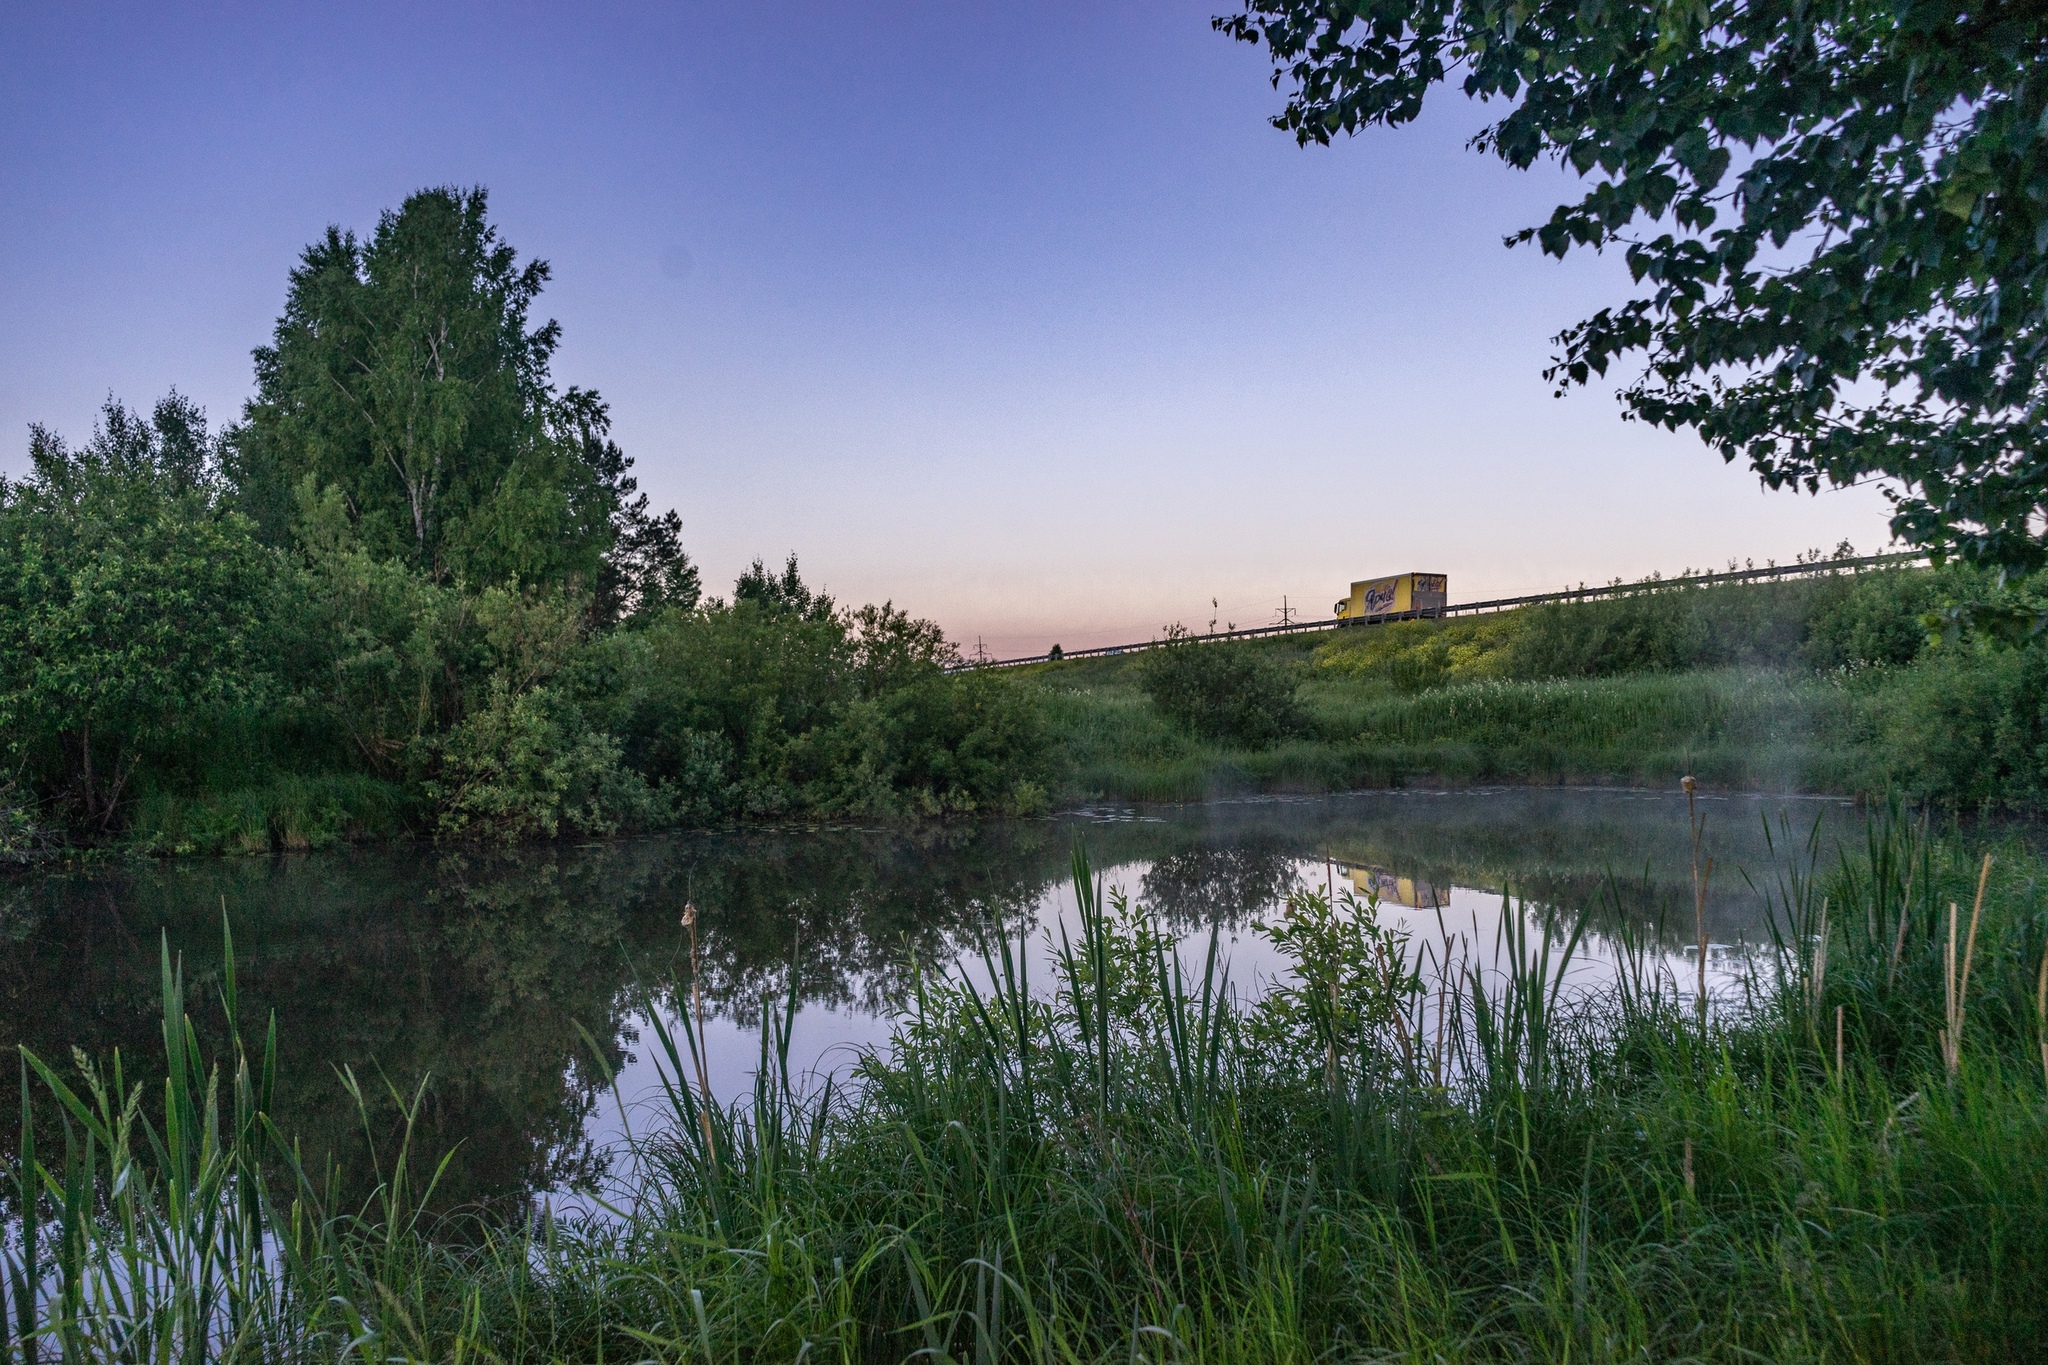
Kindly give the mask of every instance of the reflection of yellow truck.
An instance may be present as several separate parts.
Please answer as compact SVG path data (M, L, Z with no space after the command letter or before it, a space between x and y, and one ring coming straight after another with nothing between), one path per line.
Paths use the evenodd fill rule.
M1443 904L1436 889L1426 880L1401 876L1379 867L1340 863L1336 865L1342 870L1357 894L1364 896L1376 895L1381 905L1391 904L1409 908L1440 908Z
M1336 619L1349 623L1378 617L1414 614L1439 615L1447 605L1447 579L1446 575L1413 572L1393 576L1354 582L1348 597L1334 604Z

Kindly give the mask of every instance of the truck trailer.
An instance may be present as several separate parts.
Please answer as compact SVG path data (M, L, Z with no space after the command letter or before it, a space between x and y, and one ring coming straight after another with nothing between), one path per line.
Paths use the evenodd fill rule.
M1339 621L1347 624L1385 617L1440 615L1447 605L1447 575L1410 572L1392 576L1354 582L1348 597L1335 603L1334 614Z

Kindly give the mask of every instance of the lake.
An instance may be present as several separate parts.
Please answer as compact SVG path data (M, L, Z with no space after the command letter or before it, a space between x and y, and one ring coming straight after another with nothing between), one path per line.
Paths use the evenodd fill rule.
M1100 873L1201 950L1213 925L1242 991L1282 968L1251 927L1297 883L1378 893L1383 920L1408 924L1418 944L1450 934L1485 961L1510 888L1528 917L1562 926L1589 915L1583 972L1602 972L1623 922L1652 936L1660 960L1689 985L1694 925L1686 801L1678 792L1516 788L1259 798L1172 807L1083 809L1045 819L887 827L769 828L503 850L407 845L235 860L109 863L0 881L0 1039L57 1062L75 1046L102 1060L119 1050L130 1077L148 1074L161 1054L161 944L183 963L185 1006L209 1049L222 1045L223 915L232 928L245 1035L259 1048L264 1018L274 1011L280 1036L279 1121L313 1152L360 1164L363 1126L339 1079L346 1067L372 1096L375 1140L392 1144L397 1101L427 1081L415 1150L456 1150L438 1204L513 1203L603 1180L624 1130L659 1123L647 1019L688 999L683 906L695 904L713 1088L728 1097L744 1092L756 1064L761 1001L796 983L801 1002L791 1059L801 1070L844 1068L858 1046L883 1045L912 960L949 969L993 930L1042 942L1074 913L1069 868L1078 841ZM1765 897L1791 853L1863 842L1863 814L1834 798L1705 797L1711 981L1726 984L1767 932ZM52 1105L43 1104L41 1140L62 1144Z

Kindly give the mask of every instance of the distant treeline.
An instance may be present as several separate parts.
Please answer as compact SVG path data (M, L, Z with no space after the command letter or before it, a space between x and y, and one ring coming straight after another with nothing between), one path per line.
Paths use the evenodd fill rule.
M548 267L520 260L489 224L482 190L416 193L364 240L334 228L302 254L270 344L255 351L256 395L224 430L175 392L144 415L110 399L91 439L75 446L41 426L31 431L31 472L0 490L0 853L115 839L156 851L286 848L396 831L504 839L803 814L860 815L1033 809L1045 805L1052 740L1040 712L1014 683L982 675L948 676L955 655L939 628L886 605L846 609L802 582L794 555L779 572L757 561L725 598L704 595L675 512L652 511L593 391L556 388L549 371L560 328L529 319Z

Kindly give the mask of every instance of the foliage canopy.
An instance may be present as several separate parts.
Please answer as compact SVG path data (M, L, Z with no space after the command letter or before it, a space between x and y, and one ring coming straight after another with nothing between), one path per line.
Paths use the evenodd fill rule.
M1621 396L1631 417L1697 432L1728 461L1743 457L1771 488L1890 480L1894 532L1910 542L2000 567L2033 568L2048 558L2048 422L2044 422L2048 287L2048 10L2025 0L1798 0L1652 0L1245 0L1243 12L1214 20L1220 31L1267 48L1289 100L1274 122L1304 143L1416 119L1432 86L1457 79L1466 94L1511 106L1473 144L1522 169L1547 156L1594 182L1584 196L1510 239L1561 257L1574 247L1621 248L1640 293L1563 331L1550 376L1562 386L1585 384L1623 357L1642 352L1646 368Z
M213 449L204 416L175 393L158 403L148 420L110 401L91 440L75 450L46 428L32 429L30 475L17 483L0 479L0 740L0 754L50 773L48 793L88 829L107 830L137 764L173 745L178 733L262 692L269 676L257 663L270 566L245 519L225 507L212 472Z
M652 597L694 602L696 579L680 549L678 519L652 515L610 433L609 409L595 393L578 387L557 393L549 368L561 334L557 322L531 323L531 310L550 274L546 261L521 261L488 220L485 191L438 188L414 193L364 241L336 226L307 248L293 273L271 344L255 351L257 392L229 455L232 476L249 508L278 540L300 485L338 489L354 532L371 554L410 563L437 581L573 583L597 596L600 613L614 618Z

